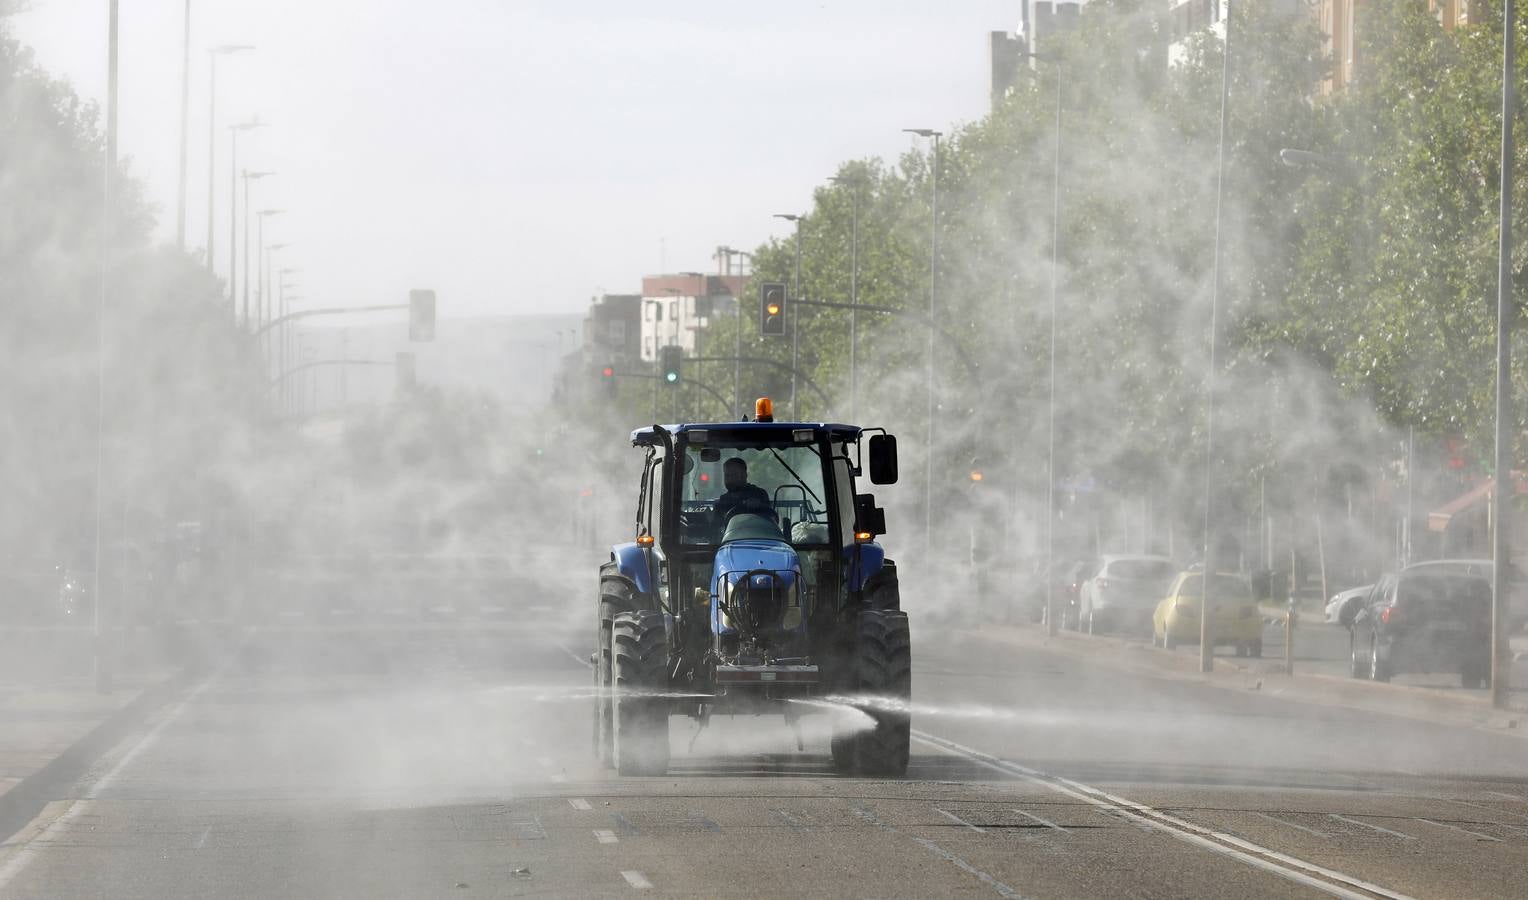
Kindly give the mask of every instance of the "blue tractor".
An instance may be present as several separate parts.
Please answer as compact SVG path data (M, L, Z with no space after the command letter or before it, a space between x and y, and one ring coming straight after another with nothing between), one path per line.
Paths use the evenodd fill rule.
M856 492L857 479L891 485L897 478L896 442L886 431L839 424L774 422L768 398L763 398L753 421L646 427L632 433L632 444L645 452L632 541L616 545L599 573L594 742L600 761L626 775L662 775L669 765L669 717L687 714L704 726L711 715L782 715L799 737L802 714L838 710L831 744L833 765L840 773L904 775L909 755L911 658L908 622L900 604L896 567L875 540L886 528L873 494Z

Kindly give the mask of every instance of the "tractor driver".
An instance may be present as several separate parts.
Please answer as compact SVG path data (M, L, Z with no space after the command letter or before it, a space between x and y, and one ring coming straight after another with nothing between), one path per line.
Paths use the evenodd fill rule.
M715 521L723 528L731 517L740 513L749 513L763 516L773 521L776 517L767 492L762 488L747 482L747 464L742 458L733 457L726 460L723 468L725 491L715 502Z

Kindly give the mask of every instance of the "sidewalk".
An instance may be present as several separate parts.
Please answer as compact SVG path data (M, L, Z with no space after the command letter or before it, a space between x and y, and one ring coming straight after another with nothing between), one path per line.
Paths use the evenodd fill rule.
M1212 673L1200 673L1197 646L1165 651L1129 638L1063 632L1050 639L1039 626L991 624L968 632L972 636L1024 649L1040 649L1086 658L1102 667L1154 677L1195 682L1229 690L1254 691L1291 700L1482 729L1495 733L1528 738L1528 693L1514 693L1508 710L1493 710L1484 691L1443 690L1421 685L1377 683L1308 670L1336 664L1323 661L1313 664L1296 657L1296 675L1289 676L1282 673L1282 659L1250 659L1216 656ZM1282 644L1275 651L1282 655Z
M109 694L96 691L89 630L81 628L4 626L0 628L0 837L8 836L87 771L90 765L119 741L143 717L172 695L192 661L186 632L141 629L115 637L116 664Z

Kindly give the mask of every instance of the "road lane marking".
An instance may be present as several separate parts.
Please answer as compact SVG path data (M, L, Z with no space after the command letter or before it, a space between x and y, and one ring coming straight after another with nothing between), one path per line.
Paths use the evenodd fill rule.
M1380 826L1336 814L1328 814L1331 818L1348 823L1407 840L1415 840L1414 836Z
M920 845L930 852L942 858L986 884L1003 897L1015 900L1021 896L1010 887L956 855L923 838L905 834L881 820L871 811L861 804L851 809L852 814L864 821L891 834L902 834Z
M581 811L591 811L591 806L587 800L580 798L571 798L567 801L573 809Z
M1521 796L1509 793L1497 791L1484 791L1484 793L1495 796L1519 802L1528 802L1526 799Z
M1256 844L1233 835L1194 824L1099 789L1001 759L935 735L916 730L911 733L918 742L961 755L994 770L1085 802L1108 814L1120 816L1146 826L1157 828L1180 840L1229 857L1297 883L1349 900L1368 900L1368 895L1376 895L1394 900L1411 900L1407 896L1363 880Z
M598 842L602 844L611 844L618 843L618 839L612 830L594 830L594 834Z
M211 826L208 826L201 835L196 845L196 849L199 850L203 849L212 830Z
M1254 814L1269 821L1301 831L1317 837L1324 838L1330 837L1329 833L1324 832L1293 822L1261 812L1255 812Z
M1069 829L1043 818L1019 809L1013 809L1012 812L1016 813L1035 822L1044 827L1065 833L1069 833Z
M622 870L621 874L631 887L637 890L648 890L653 888L652 884L640 871L632 870Z
M812 828L786 811L781 809L771 809L770 812L782 821L793 833L808 833L812 831Z
M88 788L61 813L16 852L0 869L0 895L4 894L6 886L24 871L41 853L39 846L49 843L56 837L78 816L87 810L103 789L109 786L127 766L156 741L165 728L182 714L187 706L199 698L227 669L226 664L210 675L195 689L183 698L145 734L99 779Z
M1466 829L1449 823L1437 821L1421 817L1416 817L1416 821L1418 821L1459 832L1476 838L1480 840L1495 842L1502 842L1500 838Z
M932 807L934 811L948 819L954 823L965 827L979 833L987 833L986 829L975 825L946 810L936 807Z

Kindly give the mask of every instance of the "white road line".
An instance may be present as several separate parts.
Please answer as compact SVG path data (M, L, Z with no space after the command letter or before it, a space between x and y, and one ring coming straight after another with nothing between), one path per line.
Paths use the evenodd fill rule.
M1069 833L1069 829L1043 818L1019 809L1013 809L1012 811L1033 821L1045 827L1065 833Z
M1336 814L1328 814L1331 818L1354 825L1370 829L1374 831L1386 834L1408 840L1415 840L1415 837L1411 835Z
M580 798L571 798L567 801L573 809L583 811L591 811L591 806L587 800Z
M960 825L979 833L986 833L986 829L975 825L946 810L936 807L932 807L933 810L956 824Z
M212 828L208 826L201 835L196 845L196 849L199 850L203 849L210 835Z
M620 874L629 884L633 888L637 890L648 890L653 888L652 884L640 871L632 870L623 870Z
M1495 791L1484 791L1484 793L1495 796L1519 802L1528 802L1524 797L1510 793Z
M1331 837L1328 833L1324 832L1293 822L1261 812L1255 812L1254 814L1269 821L1301 831L1317 837L1324 838Z
M914 731L913 736L922 743L956 753L990 768L1088 803L1103 810L1164 831L1177 839L1229 857L1297 883L1349 900L1369 900L1350 887L1393 900L1409 900L1406 896L1371 883L1270 849L1232 835L1190 823L1143 805L1077 782L1055 777L1021 765L997 758L949 740L922 731Z
M925 839L911 835L905 835L932 853L942 858L975 877L992 888L1001 896L1010 900L1017 900L1021 896L1009 886L950 852ZM899 830L882 821L870 810L861 806L851 810L855 816L881 829L893 834L902 834Z
M598 842L602 844L611 844L618 843L618 839L612 830L594 830L594 834Z
M107 788L138 755L155 742L166 726L178 718L187 706L200 697L225 670L226 666L211 675L167 713L154 727L140 738L116 763L107 773L88 788L81 797L73 801L64 811L17 851L0 869L0 895L4 894L5 888L31 864L41 853L39 846L58 836L75 818L87 810L103 789Z
M813 831L809 825L782 809L772 809L771 813L783 821L792 832L799 833L807 833Z
M1416 816L1416 821L1422 822L1439 827L1448 829L1468 835L1480 840L1495 842L1503 842L1499 838L1470 830L1448 823L1442 822Z

